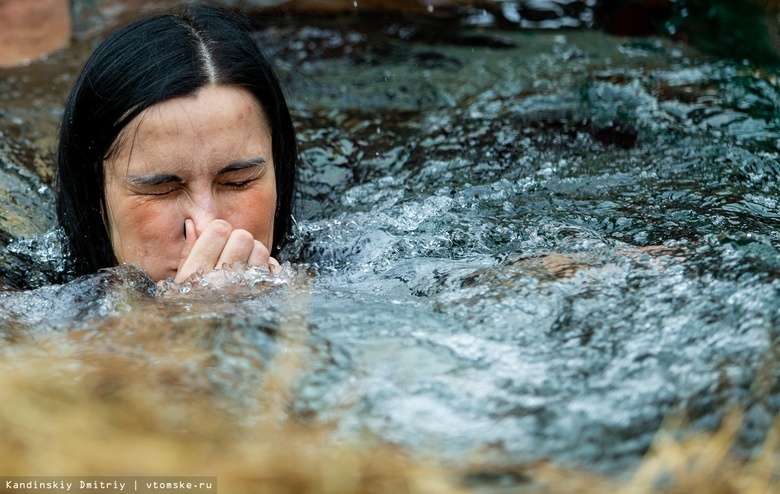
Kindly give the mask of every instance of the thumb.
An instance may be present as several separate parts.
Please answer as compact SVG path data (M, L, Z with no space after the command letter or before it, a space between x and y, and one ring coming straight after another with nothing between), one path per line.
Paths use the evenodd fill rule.
M194 222L190 219L186 219L184 222L184 235L185 239L177 271L180 271L192 250L197 240L198 236L196 232Z

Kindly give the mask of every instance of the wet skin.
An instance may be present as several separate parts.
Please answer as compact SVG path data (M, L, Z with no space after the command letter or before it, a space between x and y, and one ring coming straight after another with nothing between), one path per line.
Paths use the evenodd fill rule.
M268 253L273 240L274 214L277 200L270 128L259 104L247 90L233 86L218 85L201 88L194 96L176 98L153 105L130 122L122 131L104 165L108 224L113 250L118 261L139 265L157 282L171 277L180 284L199 268L208 271L215 268L229 267L236 261L253 265L274 267L279 265Z

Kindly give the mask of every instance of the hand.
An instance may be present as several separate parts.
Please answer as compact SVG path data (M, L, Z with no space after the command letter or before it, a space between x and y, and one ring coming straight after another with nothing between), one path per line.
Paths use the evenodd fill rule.
M267 266L273 273L279 266L278 261L270 256L269 250L262 242L255 240L251 233L242 229L234 229L227 221L218 219L208 224L201 234L197 236L194 223L191 219L186 219L184 225L186 237L175 279L175 283L182 283L201 267L206 272L226 266L230 267L235 261L256 266Z

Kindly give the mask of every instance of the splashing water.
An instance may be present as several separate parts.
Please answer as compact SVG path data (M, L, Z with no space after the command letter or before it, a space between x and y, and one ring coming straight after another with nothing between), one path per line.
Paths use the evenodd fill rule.
M290 283L294 279L295 273L289 262L283 263L276 274L265 267L248 266L237 261L229 268L225 266L221 269L216 269L206 273L201 269L197 270L190 278L180 284L175 283L172 278L159 285L159 297L179 293L183 294L192 292L194 288L209 294L216 292L224 292L236 290L242 293L251 293L253 287L265 287Z

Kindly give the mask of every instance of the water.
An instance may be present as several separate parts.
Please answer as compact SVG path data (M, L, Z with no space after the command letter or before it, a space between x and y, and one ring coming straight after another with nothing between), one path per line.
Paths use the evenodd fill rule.
M504 464L544 459L599 471L620 472L636 464L667 415L686 414L694 429L713 429L733 406L747 410L739 445L745 453L761 442L780 408L779 324L780 320L780 155L780 89L774 72L739 62L717 59L664 39L621 39L593 31L515 32L463 27L435 45L410 34L420 26L358 24L336 19L316 25L261 25L256 38L280 63L300 133L303 162L295 238L280 257L292 263L280 278L253 273L162 293L141 273L127 266L67 282L54 225L46 141L61 108L55 96L35 104L8 103L0 116L2 179L0 250L5 290L0 295L2 358L12 361L41 340L78 355L80 351L126 354L150 365L168 365L182 388L210 394L227 412L250 424L261 381L273 356L298 347L291 328L304 327L302 361L288 412L306 423L332 423L345 438L368 433L417 453L459 463L475 455ZM38 66L0 73L0 87L34 91L16 81L58 69L68 76L74 69L65 63L89 51L81 45ZM202 350L197 359L175 352L184 340Z

